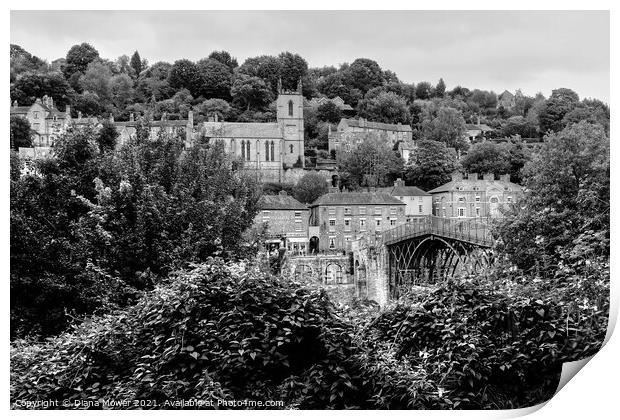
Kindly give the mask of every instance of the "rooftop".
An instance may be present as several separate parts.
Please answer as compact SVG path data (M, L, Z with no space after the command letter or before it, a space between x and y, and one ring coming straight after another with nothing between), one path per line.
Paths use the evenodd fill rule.
M282 192L278 195L263 195L259 201L258 205L261 210L309 210L306 206L294 198Z
M522 186L509 181L507 175L501 176L499 180L493 179L473 179L465 178L461 179L457 177L456 180L453 174L453 179L449 182L429 191L430 194L453 191L470 191L495 189L502 190L508 188L513 191L522 191Z
M252 122L248 123L230 122L206 122L202 124L200 133L210 137L229 138L281 138L282 134L278 123L256 123Z
M404 132L408 132L412 131L411 126L404 124L390 124L364 120L366 119L350 119L342 118L341 123L345 122L348 126L353 127L363 127L373 129L383 130Z
M328 193L320 197L312 203L310 207L336 205L405 205L405 204L388 193L384 192L337 192L333 193Z
M401 185L403 186L396 186L381 188L380 190L389 194L393 196L430 196L430 194L417 187L413 186L407 186Z

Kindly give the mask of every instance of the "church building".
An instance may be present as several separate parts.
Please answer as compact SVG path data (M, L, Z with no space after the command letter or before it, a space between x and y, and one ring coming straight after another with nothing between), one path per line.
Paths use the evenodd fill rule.
M240 158L244 163L244 168L255 173L262 182L283 182L286 170L304 167L304 131L302 83L300 79L296 90L284 90L280 80L278 84L277 111L277 121L264 123L223 122L218 121L204 122L198 129L199 136L214 140L223 140L227 151Z

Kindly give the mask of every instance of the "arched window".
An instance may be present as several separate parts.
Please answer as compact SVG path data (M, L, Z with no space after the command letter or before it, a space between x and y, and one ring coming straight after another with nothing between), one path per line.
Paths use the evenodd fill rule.
M290 153L292 154L294 151L294 147L292 144L288 147L290 148Z
M271 141L271 161L274 161L275 160L274 147L274 141Z
M289 116L293 116L293 101L291 100L289 100L288 105L288 114Z
M246 148L245 147L245 142L243 139L241 142L241 152L242 160L246 160L245 153Z
M250 141L247 141L246 144L246 160L249 161L250 161L251 151L251 146Z
M267 161L271 160L268 158L270 157L269 152L269 143L267 140L265 143L265 160Z

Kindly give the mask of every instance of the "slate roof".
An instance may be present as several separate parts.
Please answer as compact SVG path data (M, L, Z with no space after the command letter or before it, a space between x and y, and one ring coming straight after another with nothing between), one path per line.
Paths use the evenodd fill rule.
M412 131L411 127L406 124L397 125L399 124L390 124L365 120L363 124L357 119L347 119L343 118L340 122L344 121L351 127L363 127L373 129L383 130L404 132L408 132Z
M461 191L474 191L474 187L476 187L483 191L495 188L503 191L506 187L514 191L521 191L523 187L517 184L507 181L496 180L492 181L486 181L482 179L474 180L464 179L462 180L457 180L449 182L429 191L430 194L453 191L459 191L459 187L463 187Z
M303 210L308 211L309 209L303 204L294 198L288 195L264 195L259 199L258 205L261 210Z
M432 196L430 194L417 187L413 186L393 186L389 187L381 188L381 191L389 194L393 196Z
M474 130L489 131L493 131L494 129L489 126L485 124L466 124L466 129L469 130Z
M382 192L338 192L336 193L328 193L320 197L311 204L310 207L322 206L353 205L405 205L405 204L388 193Z
M10 110L10 114L25 114L29 111L30 107L31 106L20 106L16 107L11 107Z
M163 121L160 120L156 121L150 121L149 124L152 127L163 127L161 126L168 127L174 126L181 127L186 127L188 123L188 120L165 120ZM137 125L137 121L114 121L113 124L118 127L134 127Z
M282 138L283 136L278 123L250 123L228 122L206 122L202 124L201 132L207 136L211 137L230 138Z

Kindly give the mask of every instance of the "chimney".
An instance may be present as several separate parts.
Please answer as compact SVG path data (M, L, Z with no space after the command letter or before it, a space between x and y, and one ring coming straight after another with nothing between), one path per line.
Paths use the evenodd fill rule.
M478 173L468 173L467 175L467 179L477 181L478 179Z
M214 117L213 115L209 115L207 118L207 121L210 122L215 122Z
M282 191L279 191L278 195L281 196L287 196L287 192L284 190L280 190Z
M71 118L71 110L69 105L66 105L65 112L66 118Z
M130 113L129 121L132 122L134 122L134 113Z
M109 121L112 122L114 122L114 117L112 113L110 113Z
M339 188L338 187L330 186L329 185L328 192L331 193L337 193L339 192Z
M297 88L297 92L298 94L302 94L302 82L301 78L299 78Z
M214 115L214 120L215 122L219 122L219 116L217 112L215 112Z
M78 111L78 120L81 120L82 118L82 112L80 111Z
M48 101L50 109L51 108L55 107L54 106L53 99L52 97L49 97Z
M510 182L510 174L504 174L500 175L500 181L505 182Z
M193 111L190 110L188 113L188 125L193 127L194 123Z
M13 107L18 107L18 102L16 99L13 103Z
M397 178L394 182L394 187L397 187L404 186L404 180L403 182L402 178Z
M483 180L486 181L494 181L495 179L495 177L493 173L484 173L483 176Z
M366 124L366 120L364 118L360 118L359 121L360 127L365 128Z
M451 173L451 180L454 181L461 181L463 180L463 176L459 171L455 171Z
M167 117L167 113L165 112L163 112L161 116L161 121L166 121Z

